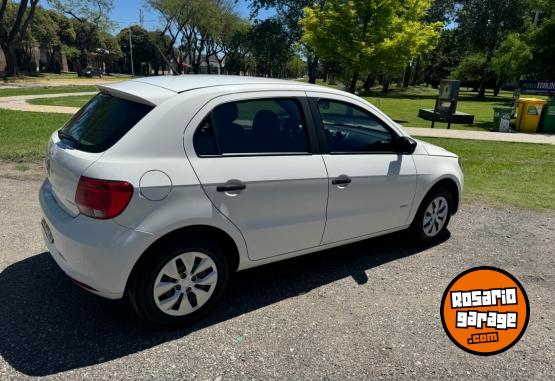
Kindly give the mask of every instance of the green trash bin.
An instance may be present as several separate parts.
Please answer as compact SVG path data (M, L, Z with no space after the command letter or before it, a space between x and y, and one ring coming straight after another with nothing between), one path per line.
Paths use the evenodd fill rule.
M544 107L543 118L543 132L550 133L555 133L555 99L550 99Z
M512 114L512 107L494 107L493 131L497 131L506 132L510 131L510 121Z

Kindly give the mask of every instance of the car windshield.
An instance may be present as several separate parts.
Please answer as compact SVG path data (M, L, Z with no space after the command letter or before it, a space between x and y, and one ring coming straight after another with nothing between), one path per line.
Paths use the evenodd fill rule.
M120 139L148 113L153 109L153 106L143 104L119 98L103 93L99 93L94 97L76 114L71 119L59 132L60 139L77 149L88 152L103 152L112 146Z

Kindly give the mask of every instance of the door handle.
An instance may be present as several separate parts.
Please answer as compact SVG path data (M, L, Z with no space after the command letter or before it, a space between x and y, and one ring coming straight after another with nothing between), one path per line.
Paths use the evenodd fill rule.
M237 184L229 184L221 185L217 186L216 190L219 192L226 192L243 190L246 188L246 184L241 183Z
M332 184L335 185L345 185L351 183L352 179L346 176L343 176L332 180Z

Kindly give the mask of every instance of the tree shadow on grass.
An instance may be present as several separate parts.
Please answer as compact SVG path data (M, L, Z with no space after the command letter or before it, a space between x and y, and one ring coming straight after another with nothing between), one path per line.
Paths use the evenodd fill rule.
M137 316L126 301L112 301L103 299L78 288L58 268L47 252L35 255L7 267L0 275L0 355L16 370L29 376L43 376L101 363L126 356L188 335L188 334L298 295L345 277L351 277L360 285L370 282L365 273L368 269L408 256L420 253L431 246L415 245L408 242L403 233L397 233L237 273L232 279L223 302L204 320L187 328L176 330L156 330L145 325ZM450 237L446 233L444 240Z

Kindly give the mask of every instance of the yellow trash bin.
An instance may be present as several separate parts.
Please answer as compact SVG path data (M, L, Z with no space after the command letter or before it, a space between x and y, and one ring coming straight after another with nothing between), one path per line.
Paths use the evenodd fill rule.
M537 132L543 108L546 103L546 100L534 98L520 98L518 101L515 125L516 129L522 132Z

